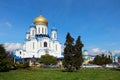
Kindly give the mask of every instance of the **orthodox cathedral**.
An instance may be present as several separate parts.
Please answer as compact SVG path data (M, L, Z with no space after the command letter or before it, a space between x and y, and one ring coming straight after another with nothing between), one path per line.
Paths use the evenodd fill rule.
M58 58L62 56L61 54L62 52L61 45L57 38L57 29L53 28L55 29L51 29L51 36L49 36L48 31L48 22L46 18L45 18L41 15L37 17L36 17L33 22L34 24L34 26L30 26L29 32L26 32L26 37L23 45L23 49L18 49L15 51L15 55L21 58L31 58L36 57L34 58L39 58L42 56L40 55L44 55L47 54L52 55Z

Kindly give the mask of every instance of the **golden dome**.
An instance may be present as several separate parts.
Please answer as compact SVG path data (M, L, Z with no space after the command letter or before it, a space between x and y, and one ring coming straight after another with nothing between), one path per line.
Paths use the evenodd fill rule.
M47 26L48 22L41 14L39 17L38 15L38 17L34 19L34 24L38 25L39 24L46 24Z

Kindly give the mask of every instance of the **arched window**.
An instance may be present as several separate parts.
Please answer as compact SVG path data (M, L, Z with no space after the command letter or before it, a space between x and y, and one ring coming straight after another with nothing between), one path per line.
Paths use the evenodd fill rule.
M44 42L44 47L47 47L47 42Z
M35 43L33 41L33 49L35 49Z
M56 34L54 32L54 39L56 39Z
M45 30L45 35L47 32L46 31L46 27Z
M21 56L21 52L20 50L20 54Z
M42 35L44 32L44 28L42 28Z
M32 30L32 36L34 36L34 30Z
M57 43L56 45L56 52L57 50Z
M38 32L40 33L40 28L38 28Z

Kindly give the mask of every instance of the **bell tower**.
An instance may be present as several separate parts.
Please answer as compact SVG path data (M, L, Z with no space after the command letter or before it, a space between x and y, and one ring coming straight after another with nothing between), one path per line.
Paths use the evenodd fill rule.
M57 29L55 28L54 27L51 31L52 36L51 34L52 40L57 40Z

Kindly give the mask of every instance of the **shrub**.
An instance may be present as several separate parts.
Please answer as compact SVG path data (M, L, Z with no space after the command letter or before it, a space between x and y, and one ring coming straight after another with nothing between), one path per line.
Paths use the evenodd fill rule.
M17 68L24 68L22 69L27 68L29 67L29 63L27 62L23 62L25 63L21 63L17 64Z

